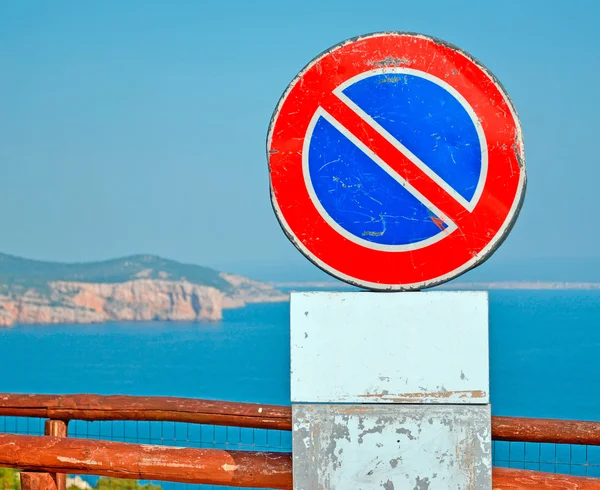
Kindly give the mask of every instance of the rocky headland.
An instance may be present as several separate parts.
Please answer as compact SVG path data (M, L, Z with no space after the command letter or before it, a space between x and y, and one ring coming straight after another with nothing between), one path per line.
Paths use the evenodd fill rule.
M0 254L0 326L11 326L17 324L95 323L118 321L191 321L220 320L225 309L242 307L250 303L279 302L288 301L288 296L270 285L239 276L220 272L200 266L184 264L150 255L142 255L108 261L83 264L64 264L36 261Z

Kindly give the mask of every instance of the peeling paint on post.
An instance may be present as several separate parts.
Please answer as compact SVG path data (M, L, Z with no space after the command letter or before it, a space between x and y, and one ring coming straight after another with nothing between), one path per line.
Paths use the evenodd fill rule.
M491 474L491 435L489 406L413 405L328 405L295 405L293 409L294 488L298 490L327 489L381 489L390 490L413 489L418 490L479 489L490 488Z

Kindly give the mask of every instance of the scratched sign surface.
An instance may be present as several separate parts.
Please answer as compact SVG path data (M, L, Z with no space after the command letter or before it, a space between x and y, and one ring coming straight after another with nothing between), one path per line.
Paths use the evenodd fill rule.
M285 91L272 117L267 143L272 199L275 212L286 235L307 258L332 275L351 284L375 290L402 290L421 289L448 281L486 260L505 239L517 217L525 194L526 179L522 135L518 116L507 94L491 73L469 55L441 41L421 35L401 33L378 33L346 41L323 53L304 68Z

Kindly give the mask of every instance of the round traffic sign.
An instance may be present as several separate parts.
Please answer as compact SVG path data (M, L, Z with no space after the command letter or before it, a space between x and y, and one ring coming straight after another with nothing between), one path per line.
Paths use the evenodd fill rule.
M508 235L517 217L525 194L526 180L522 133L516 110L500 83L484 66L460 49L433 38L417 34L386 32L357 37L335 46L311 61L290 84L279 102L271 120L267 144L272 204L285 234L304 255L323 270L348 283L373 290L413 290L431 287L454 278L486 260Z

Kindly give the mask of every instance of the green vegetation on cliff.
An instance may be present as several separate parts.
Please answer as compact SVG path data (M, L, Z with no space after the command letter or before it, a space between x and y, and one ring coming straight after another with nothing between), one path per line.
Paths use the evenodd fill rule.
M49 282L59 281L97 283L117 283L140 279L158 279L175 281L186 280L191 283L207 286L211 286L226 292L230 291L232 285L222 278L219 272L209 268L195 265L185 264L151 255L139 255L97 262L81 263L60 263L31 260L0 253L0 291L21 291L29 289L44 290Z
M224 309L238 308L250 303L287 301L288 297L270 285L232 274L222 273L212 269L195 265L185 264L151 255L139 255L93 263L57 263L36 261L0 254L0 327L7 327L20 324L84 324L120 321L180 321L193 322L222 320Z

